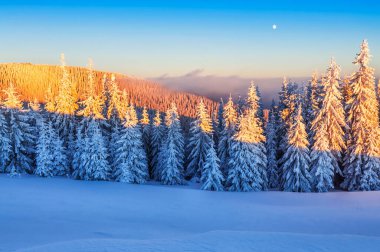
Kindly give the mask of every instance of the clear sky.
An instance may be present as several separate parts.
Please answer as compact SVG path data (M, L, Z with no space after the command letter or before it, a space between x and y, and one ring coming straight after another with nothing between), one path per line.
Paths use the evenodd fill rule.
M278 77L286 75L295 77L310 76L313 70L325 71L330 58L334 56L342 68L344 75L354 69L351 63L359 49L362 39L368 39L373 58L372 65L380 71L380 1L345 1L341 0L303 1L276 0L268 1L228 1L224 0L160 1L98 1L14 1L0 1L0 62L26 62L50 64L59 64L59 52L64 52L69 65L86 65L87 59L91 56L97 69L114 71L141 77L179 76L199 69L204 75L223 76L237 76L243 78L265 78ZM276 31L272 27L273 23L277 25Z

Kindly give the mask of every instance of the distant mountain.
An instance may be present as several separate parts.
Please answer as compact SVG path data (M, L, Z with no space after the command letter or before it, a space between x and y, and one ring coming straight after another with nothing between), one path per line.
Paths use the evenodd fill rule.
M158 110L164 112L169 107L172 102L176 103L180 115L188 117L195 117L197 104L203 99L210 113L217 110L217 103L205 97L185 92L177 91L162 86L155 81L136 78L121 74L115 73L116 79L121 89L125 89L128 93L131 100L136 106L141 107L145 106L150 109ZM0 65L0 89L3 90L11 82L14 84L23 101L31 101L35 99L43 103L45 98L45 92L50 84L54 92L58 93L60 80L62 76L62 71L60 66L46 65L36 65L28 63L4 63ZM68 66L67 69L70 74L71 81L76 84L79 99L84 99L88 75L88 69L81 67L72 67ZM101 71L94 71L96 83L96 91L101 92L103 87L102 82L103 75L106 74L109 78L112 73ZM4 98L4 93L1 91L0 97Z

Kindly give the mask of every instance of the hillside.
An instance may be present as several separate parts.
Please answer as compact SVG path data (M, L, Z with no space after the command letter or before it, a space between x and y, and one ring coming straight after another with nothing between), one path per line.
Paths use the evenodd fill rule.
M169 187L156 185L135 185L120 183L85 181L77 181L64 178L44 178L25 176L14 178L1 174L0 179L0 224L0 251L56 252L61 251L106 251L110 252L123 251L378 251L380 240L379 192L334 192L323 194L305 194L281 192L261 192L239 193L215 192L196 190L199 185Z
M158 110L164 112L172 102L176 103L178 108L179 114L188 117L194 117L196 113L196 107L199 101L203 99L210 112L216 111L217 103L207 98L184 92L180 92L168 89L152 81L136 78L121 74L115 74L118 83L121 89L125 89L128 93L132 101L136 106L141 107L145 106L151 109ZM35 99L44 103L45 93L50 83L54 92L57 93L60 80L63 72L59 66L45 65L36 65L28 63L7 63L5 64L0 64L0 89L4 89L11 82L14 84L23 101L31 101ZM76 85L80 100L84 98L84 92L87 82L88 69L81 67L68 67L67 68L70 74L71 80ZM95 71L96 85L96 91L101 93L102 87L102 79L104 74L110 76L110 72ZM0 97L5 96L2 91Z

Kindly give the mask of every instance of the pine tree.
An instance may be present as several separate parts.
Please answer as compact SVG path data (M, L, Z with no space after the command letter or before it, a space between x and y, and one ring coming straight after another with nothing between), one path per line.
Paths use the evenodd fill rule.
M48 132L50 140L49 144L50 144L51 153L53 168L53 175L56 176L62 176L69 175L70 171L69 170L69 162L67 158L67 152L64 146L64 142L63 141L60 137L57 131L53 126L53 125L52 121L48 121Z
M122 106L126 106L129 104L123 104L122 101L122 94L120 90L117 85L115 75L112 75L111 78L110 82L107 84L108 88L108 100L106 105L107 113L106 118L111 121L111 126L112 126L117 123L113 123L117 120L121 120L123 119L125 114L125 109L123 115Z
M148 167L146 155L143 144L141 132L138 125L138 121L135 109L132 104L128 109L125 117L125 121L121 130L120 134L120 138L118 142L117 141L118 148L115 155L116 161L115 174L114 174L116 181L120 182L133 183L141 184L146 182L148 178Z
M55 98L55 105L52 100L51 86L49 91L48 89L49 102L47 110L52 110L58 114L56 120L55 125L59 130L61 137L67 138L71 129L68 128L70 117L73 116L78 108L77 102L78 98L77 97L76 88L75 84L71 82L69 74L66 68L66 66L64 54L61 54L61 60L62 78L60 82L58 94Z
M107 180L110 174L110 168L107 159L107 152L101 130L98 121L92 118L89 122L85 137L84 138L84 144L81 160L84 171L85 169L85 173L84 180Z
M3 104L7 111L7 115L9 126L9 136L11 147L9 162L5 170L12 175L17 175L21 173L33 173L33 163L31 157L32 151L29 147L29 143L33 137L28 126L27 120L28 118L22 108L22 104L16 91L12 83L11 83L7 89L5 90L6 98Z
M231 95L230 95L229 99L223 110L223 129L220 136L218 147L218 156L220 160L221 167L220 168L224 176L228 176L228 165L230 157L230 152L232 140L234 135L236 131L237 119L237 112L235 109L233 101Z
M315 179L316 189L321 193L333 188L332 183L334 179L334 173L342 175L339 164L341 162L342 152L345 147L344 135L345 121L345 115L342 100L343 99L339 89L339 74L340 70L338 65L332 60L325 76L323 79L323 91L324 95L321 104L321 109L316 113L310 129L313 131L313 144L311 156L312 162L312 175L316 175Z
M39 122L40 128L39 135L37 143L36 164L35 175L46 177L67 175L68 170L68 164L63 145L63 141L60 139L58 134L54 128L52 122L49 120L46 124L42 118Z
M172 103L171 108L167 111L165 120L166 122L167 132L166 137L163 144L160 149L159 158L160 181L164 184L170 185L183 184L184 182L183 174L184 152L184 139L183 137L177 109L174 103Z
M95 90L94 75L92 61L90 58L88 68L88 84L86 98L85 100L81 102L82 109L78 112L78 115L86 117L91 117L97 119L104 119L102 112L103 112L103 106L104 100L102 96L100 95L96 95Z
M305 112L304 110L305 116L305 123L307 130L309 134L309 142L312 146L313 141L313 137L311 129L311 124L319 110L319 88L318 77L316 72L312 73L312 78L309 82L307 87L307 91L305 105Z
M278 145L279 155L281 157L285 151L287 143L287 139L286 135L288 131L289 126L291 122L291 118L290 116L293 111L292 110L293 105L291 101L291 95L292 95L290 90L289 83L286 77L284 77L281 90L279 94L279 108L280 124L278 128L278 132L277 134L280 138L278 142L279 146Z
M152 127L151 144L150 143L151 148L152 164L152 178L156 180L160 180L159 159L159 152L163 142L165 134L165 127L161 122L161 118L160 113L157 109L156 114Z
M62 77L60 81L58 94L55 98L55 106L51 105L49 109L54 107L54 126L58 131L59 137L64 141L64 147L67 151L66 156L70 164L73 158L74 153L72 153L72 149L74 144L75 122L75 114L78 108L77 99L78 101L76 86L70 79L70 76L66 66L64 54L61 54L61 63Z
M52 177L53 175L53 168L54 168L52 159L53 159L51 148L51 139L50 139L48 126L42 119L41 124L37 146L36 165L36 169L34 173L38 176L45 177Z
M33 161L35 161L36 157L35 156L36 154L37 142L39 135L39 131L40 125L39 125L42 119L42 117L40 105L37 101L38 100L34 100L34 102L29 102L28 105L29 109L30 110L26 111L25 116L27 117L26 122L28 124L27 128L30 133L32 137L31 137L26 145L30 151L30 156Z
M150 141L151 135L151 128L149 116L147 109L144 106L142 113L142 117L140 121L140 123L142 130L142 138L146 155L147 155L148 165L149 169L149 173L150 177L153 177L152 163L151 148L150 143L152 142Z
M266 127L266 150L268 163L267 166L267 172L269 187L272 188L278 188L280 179L279 178L279 171L277 161L277 145L276 126L275 109L273 105L272 104L271 112L270 110L269 120Z
M268 181L266 172L267 160L265 146L265 138L257 110L259 105L252 102L246 112L240 118L238 129L233 138L230 153L231 157L229 161L229 170L227 180L227 186L230 191L257 191L266 190ZM255 97L257 94L253 92L248 95L248 101L257 101Z
M207 152L206 159L204 165L201 179L202 183L202 185L201 189L203 190L220 191L224 191L223 184L222 184L224 180L222 172L220 170L220 161L218 157L214 148L214 144L213 143L211 147Z
M327 124L320 124L317 129L314 136L315 139L310 156L311 160L311 166L312 186L314 191L321 192L326 192L334 188L333 180L335 167L333 166L335 158L331 152L331 150L329 147L329 136L327 132Z
M73 171L71 176L75 179L84 179L86 172L84 165L83 167L82 156L83 150L85 145L84 138L84 122L82 119L82 121L78 123L76 130L76 137L74 149L75 150L73 155L72 164Z
M5 118L3 109L0 109L0 172L6 172L6 167L10 160L10 156L12 148L12 143L11 143L8 124Z
M207 151L211 147L212 143L212 133L213 131L210 117L202 100L201 101L198 106L197 118L192 124L190 131L190 137L188 147L189 153L190 153L188 158L189 162L187 168L187 178L194 178L197 182L201 178L202 170L203 165L206 159Z
M224 120L223 116L224 112L224 104L225 106L223 99L220 99L219 105L217 113L217 120L215 120L216 125L214 135L215 145L218 146L219 144L219 139L221 138L222 132L224 128Z
M367 41L363 41L360 52L353 63L359 66L359 70L351 76L352 96L348 103L348 122L350 129L347 150L347 154L345 159L344 180L341 186L349 191L354 190L377 190L380 186L380 163L379 158L380 152L379 148L380 144L380 140L378 114L378 104L375 92L375 85L374 70L369 65L370 57L368 45Z
M282 188L284 191L301 192L311 192L311 176L309 172L309 167L310 161L308 145L307 135L305 127L302 116L302 109L300 105L296 113L295 117L287 135L288 137L288 146L286 151L284 155L281 160L283 173L282 184Z

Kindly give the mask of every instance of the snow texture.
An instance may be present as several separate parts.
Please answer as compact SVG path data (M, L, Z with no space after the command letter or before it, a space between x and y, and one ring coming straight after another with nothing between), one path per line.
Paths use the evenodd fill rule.
M103 252L140 251L377 251L380 246L380 200L380 192L331 192L326 194L275 192L236 193L203 191L198 189L199 184L184 186L137 185L122 183L83 181L73 180L66 178L43 178L26 175L13 178L1 173L0 178L0 190L5 193L0 194L0 251L46 252L75 251Z

